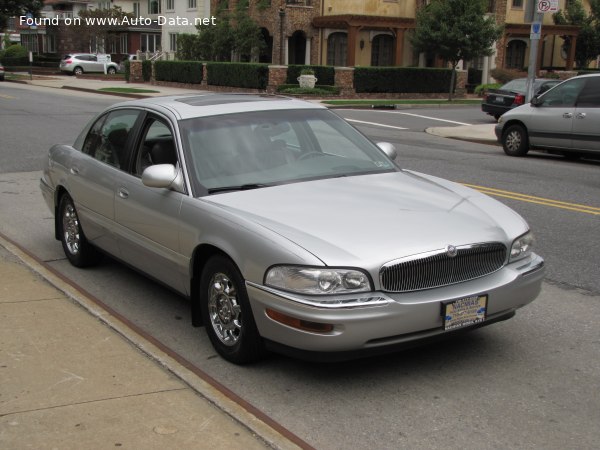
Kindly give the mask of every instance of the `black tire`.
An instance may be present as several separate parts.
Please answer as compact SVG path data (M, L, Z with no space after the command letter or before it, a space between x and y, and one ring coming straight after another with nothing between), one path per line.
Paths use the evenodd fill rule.
M60 199L57 218L60 238L65 254L72 265L79 267L88 267L97 264L102 257L101 253L87 241L80 224L76 210L72 199L68 194L64 194Z
M107 69L107 73L111 75L117 74L116 73L116 69L114 67L110 67Z
M505 153L510 156L525 156L529 150L529 146L527 132L523 126L517 124L513 124L505 129L502 135L502 144Z
M200 281L200 310L205 328L212 345L223 358L235 364L243 364L253 362L262 358L265 352L263 343L256 326L248 298L243 278L234 263L226 257L221 255L217 255L210 258L203 269Z
M83 69L80 67L78 66L73 69L73 75L80 75L84 73Z

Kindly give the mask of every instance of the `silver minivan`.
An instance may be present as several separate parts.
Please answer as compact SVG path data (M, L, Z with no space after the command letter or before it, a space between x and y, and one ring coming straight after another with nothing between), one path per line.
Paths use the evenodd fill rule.
M119 67L118 65L110 60L110 55L101 55L82 53L72 53L64 56L60 63L59 67L61 71L70 73L76 75L80 75L84 73L95 72L99 72L104 73L105 62L99 56L107 57L108 61L106 64L106 72L109 74L114 74L118 71Z
M600 154L600 73L577 76L565 81L539 96L535 96L530 103L509 111L502 116L495 128L496 135L506 154L512 156L524 156L530 150L544 150L573 157L588 153Z

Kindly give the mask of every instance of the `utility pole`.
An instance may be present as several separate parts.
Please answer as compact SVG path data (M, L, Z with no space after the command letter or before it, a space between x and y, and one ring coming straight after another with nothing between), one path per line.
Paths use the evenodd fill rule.
M527 17L531 22L529 59L527 83L526 102L530 102L534 93L534 84L536 76L536 72L538 55L539 40L541 39L541 33L543 18L543 12L540 11L540 0L529 0L527 7Z

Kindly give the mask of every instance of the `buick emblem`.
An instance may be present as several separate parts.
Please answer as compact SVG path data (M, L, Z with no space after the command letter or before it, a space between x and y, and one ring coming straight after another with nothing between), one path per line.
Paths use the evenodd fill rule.
M457 256L458 252L457 248L456 247L452 245L448 245L446 249L446 252L449 257L453 258Z

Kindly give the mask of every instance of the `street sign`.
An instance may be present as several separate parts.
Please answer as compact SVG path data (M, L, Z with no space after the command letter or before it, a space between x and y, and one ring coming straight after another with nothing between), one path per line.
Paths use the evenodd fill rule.
M530 35L530 39L533 40L539 40L541 37L541 30L542 26L541 22L533 22L531 25Z
M559 9L559 0L537 0L537 12L540 13L544 13L549 12L553 13L558 11Z

